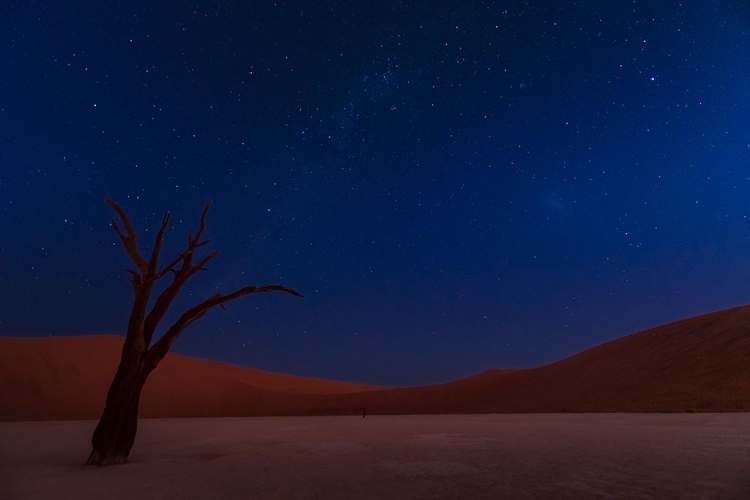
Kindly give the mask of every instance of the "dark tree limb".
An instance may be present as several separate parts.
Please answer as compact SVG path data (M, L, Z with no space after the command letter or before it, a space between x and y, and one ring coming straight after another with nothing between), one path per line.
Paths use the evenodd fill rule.
M207 202L201 214L199 230L195 237L192 236L192 229L189 230L188 241L188 247L154 276L157 281L169 272L176 273L177 265L181 263L183 269L191 267L193 254L195 250L209 243L211 240L200 241L206 225L205 219L207 212L210 207L210 202Z
M146 260L138 253L137 246L136 236L132 225L127 215L121 207L109 197L104 200L113 208L120 218L125 229L124 234L113 217L111 220L111 225L122 241L127 253L140 270L143 275L147 274L148 266Z
M162 220L162 223L156 237L155 242L150 261L148 267L148 272L150 276L155 276L158 263L159 256L163 241L165 231L168 226L170 215L169 217L169 213L165 213ZM153 278L156 280L157 278Z
M196 264L189 267L184 267L179 270L174 270L174 276L173 280L159 296L154 304L151 311L147 316L144 323L144 337L146 341L146 345L149 346L153 337L155 330L183 286L189 278L199 271L204 270L203 266L217 255L219 251L213 251Z
M148 351L149 363L153 363L154 366L160 362L185 329L192 323L203 316L211 309L218 306L222 307L227 303L247 295L257 293L266 293L276 291L281 291L299 297L304 297L299 292L283 285L269 285L260 287L248 286L226 295L218 293L201 303L186 311Z

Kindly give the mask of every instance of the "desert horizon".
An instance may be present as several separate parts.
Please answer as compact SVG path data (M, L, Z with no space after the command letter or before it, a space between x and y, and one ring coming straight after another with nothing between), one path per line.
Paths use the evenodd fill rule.
M532 369L488 369L471 376L440 384L410 387L387 387L278 374L170 353L145 385L139 415L143 418L363 414L494 413L636 412L681 412L750 411L750 366L744 353L750 352L750 338L745 325L750 324L750 306L740 306L662 325L601 344L559 361ZM98 419L122 346L122 337L111 335L92 335L75 337L0 338L0 421L27 420Z
M9 500L43 500L52 496L61 500L196 498L350 500L453 498L535 498L573 500L584 498L643 499L663 498L736 500L750 495L750 333L750 304L667 323L606 342L561 360L535 368L487 369L469 377L434 385L397 388L280 374L169 353L144 386L139 411L138 436L129 458L118 465L85 468L84 463L125 339L112 335L24 338L0 337L0 496Z

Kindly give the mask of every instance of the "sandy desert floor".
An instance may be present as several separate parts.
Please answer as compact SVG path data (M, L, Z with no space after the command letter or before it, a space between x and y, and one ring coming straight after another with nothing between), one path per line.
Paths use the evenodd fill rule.
M547 499L616 498L735 499L750 498L750 414L580 414L408 416L238 418L142 420L129 464L100 468L81 467L89 451L88 441L95 421L0 423L0 499L145 499L190 498L243 499L287 498L292 499L469 499L528 498Z

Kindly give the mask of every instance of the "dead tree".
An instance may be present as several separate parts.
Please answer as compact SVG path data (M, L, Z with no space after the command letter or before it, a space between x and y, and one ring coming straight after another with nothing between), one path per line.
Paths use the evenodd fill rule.
M87 465L106 465L126 462L135 440L140 395L147 379L185 329L212 309L249 294L279 291L302 297L297 291L282 285L248 286L227 294L218 293L184 312L166 331L158 340L152 343L155 330L185 283L198 272L207 270L205 266L219 253L215 250L200 258L195 256L195 251L209 242L202 240L209 203L201 214L199 230L194 234L190 229L187 248L168 264L160 267L159 256L165 232L169 222L169 213L164 215L149 259L144 258L139 252L133 227L122 207L107 197L106 202L114 209L122 225L113 216L111 225L121 240L128 255L136 267L128 270L134 294L134 301L129 319L120 362L108 393L104 411L92 437L93 449L87 461ZM149 312L148 308L153 288L158 281L166 277L171 277L171 281L156 298Z

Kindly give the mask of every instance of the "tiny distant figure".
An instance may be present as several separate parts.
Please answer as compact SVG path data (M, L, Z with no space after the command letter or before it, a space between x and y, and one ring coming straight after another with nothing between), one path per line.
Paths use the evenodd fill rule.
M366 408L367 407L363 408L363 413L362 418L365 418L366 416Z

